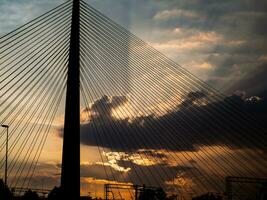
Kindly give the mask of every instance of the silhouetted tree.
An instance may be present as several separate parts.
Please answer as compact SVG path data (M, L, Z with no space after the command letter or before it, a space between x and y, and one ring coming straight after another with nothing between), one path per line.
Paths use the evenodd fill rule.
M167 197L166 200L176 200L177 199L177 195L173 195L175 194L172 195Z
M141 200L173 200L177 197L175 196L170 196L168 197L164 190L160 188L156 190L147 188L148 189L144 188L141 192L138 199Z
M155 195L156 199L164 199L165 200L167 198L167 194L162 190L164 189L159 189L155 191L156 194Z
M22 200L39 200L39 197L37 193L32 191L33 190L29 190L26 192L25 193L22 197Z
M258 199L263 200L267 200L267 183L265 183L264 185L263 183L260 193L260 198Z
M80 200L92 200L92 197L80 197ZM101 198L96 198L93 200L101 200Z
M209 193L196 197L192 198L192 200L222 200L222 196L217 194Z
M155 198L155 191L150 189L145 189L145 188L140 192L139 199L140 200L154 200Z
M62 198L62 191L60 187L54 187L48 195L48 200L61 200Z
M5 187L5 185L2 179L0 179L0 194L1 200L3 199L10 200L13 196L11 192L8 187Z

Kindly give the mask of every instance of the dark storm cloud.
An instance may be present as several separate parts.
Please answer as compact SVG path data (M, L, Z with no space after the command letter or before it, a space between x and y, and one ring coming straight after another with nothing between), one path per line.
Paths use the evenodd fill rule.
M180 107L183 108L185 108L189 106L192 106L193 102L200 99L204 99L208 95L202 92L199 91L195 92L191 92L187 94L186 98L182 103Z
M100 115L103 116L110 116L111 114L112 109L114 109L122 105L127 102L127 98L124 96L114 96L110 101L108 97L109 96L103 96L102 98L98 100L92 105L91 110L91 111L95 112Z
M211 102L206 105L196 105L198 100L203 100L207 95L200 92L193 93L191 92L180 106L174 111L159 117L152 115L137 117L131 121L127 119L118 119L111 117L110 112L106 112L104 117L101 109L100 114L94 117L87 123L81 125L81 143L87 145L101 146L112 149L114 151L135 151L139 149L167 149L175 151L196 151L197 146L206 145L226 145L232 148L265 148L266 128L265 126L258 127L260 123L266 122L265 116L267 112L267 108L265 99L256 98L244 98L244 95L236 94L219 101ZM104 100L108 97L104 97L95 103L106 102L110 107L110 101ZM93 103L92 108L95 108Z

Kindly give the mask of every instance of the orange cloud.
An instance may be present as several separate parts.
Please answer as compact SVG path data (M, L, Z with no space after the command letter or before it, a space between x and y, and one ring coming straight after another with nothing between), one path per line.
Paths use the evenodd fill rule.
M199 68L204 69L208 69L208 70L213 68L215 67L211 64L207 62L205 62L203 63L198 65Z

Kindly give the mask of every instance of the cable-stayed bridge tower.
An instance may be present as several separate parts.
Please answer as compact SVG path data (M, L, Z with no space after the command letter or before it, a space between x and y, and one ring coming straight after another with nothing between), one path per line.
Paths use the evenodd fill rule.
M75 200L78 200L80 196L80 79L79 75L80 71L80 65L79 54L80 50L79 43L80 27L79 29L80 19L80 0L73 0L72 17L71 28L69 56L69 60L67 80L67 88L66 99L64 131L63 140L62 170L61 179L61 188L63 192L63 197Z

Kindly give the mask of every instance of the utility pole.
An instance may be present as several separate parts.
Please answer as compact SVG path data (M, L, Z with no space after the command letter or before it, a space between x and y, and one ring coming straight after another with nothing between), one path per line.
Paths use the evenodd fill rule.
M108 188L108 184L105 184L104 187L104 200L108 200L108 191L109 193Z
M5 124L1 125L1 127L6 128L6 148L5 163L5 175L4 180L5 188L9 187L7 185L7 179L8 163L8 146L9 134L8 130L9 126L7 125L3 125Z
M70 38L69 61L68 69L67 88L66 98L65 113L64 131L63 142L62 165L61 178L61 186L63 197L63 199L67 199L76 200L80 199L80 38L80 0L73 0L72 17L71 33Z

